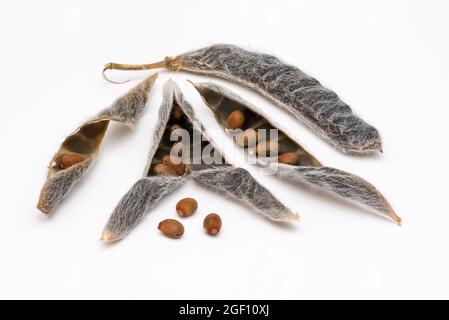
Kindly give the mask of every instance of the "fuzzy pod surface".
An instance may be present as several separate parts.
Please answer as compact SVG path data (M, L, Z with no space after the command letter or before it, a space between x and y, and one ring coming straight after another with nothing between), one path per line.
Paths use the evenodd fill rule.
M246 50L233 45L220 44L184 53L174 57L168 57L162 62L144 65L126 65L110 63L105 66L105 70L109 69L126 70L139 70L163 67L176 71L180 70L222 78L255 90L296 117L340 151L347 153L364 153L374 151L381 151L381 139L377 130L352 112L351 108L339 98L335 92L325 87L316 79L308 75L296 67L285 63L276 57L271 55Z
M86 122L64 140L57 152L50 161L47 179L41 190L40 196L38 201L37 208L46 214L51 213L69 192L72 188L87 172L89 168L93 165L100 150L101 143L106 132L110 121L116 121L124 124L130 127L134 126L145 110L149 93L157 77L156 73L143 81L128 92L114 101L111 106L105 109L91 119Z
M353 174L337 169L324 166L296 141L280 129L279 125L271 121L255 106L248 102L232 91L220 85L210 82L203 83L193 83L206 105L210 108L221 127L226 128L226 120L229 115L237 110L243 113L247 119L243 129L250 129L254 130L272 128L278 131L277 140L278 152L298 157L298 163L294 164L277 163L277 161L259 161L255 163L266 165L279 177L296 182L300 182L331 193L343 198L354 201L370 208L400 224L401 220L396 214L387 200L374 186L365 180ZM253 148L245 147L245 149L250 155L254 155ZM227 130L230 135L233 130Z
M148 156L148 161L142 178L136 182L118 203L105 226L101 238L106 242L112 242L122 239L128 235L142 219L149 210L154 207L162 197L172 192L179 187L190 177L214 191L220 192L246 204L259 213L273 220L297 220L298 216L279 201L274 195L261 185L244 169L235 167L228 163L209 136L201 123L197 119L191 106L185 99L181 91L174 81L169 80L164 86L162 103L159 112L159 120L156 126L151 149ZM174 143L169 138L171 129L174 125L187 129L191 135L201 134L203 138L202 151L208 146L212 146L216 157L223 161L216 163L206 163L195 158L193 151L185 160L185 172L176 176L160 175L156 169L163 161L164 157L169 153ZM181 121L174 116L174 109L181 110Z

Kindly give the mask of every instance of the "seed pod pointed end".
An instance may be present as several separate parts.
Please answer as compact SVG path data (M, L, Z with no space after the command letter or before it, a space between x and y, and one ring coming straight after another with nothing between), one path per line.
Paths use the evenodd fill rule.
M106 230L105 232L104 230L101 236L100 240L105 242L106 243L111 243L116 241L120 239L121 238L116 237L112 232Z
M392 219L400 226L402 225L402 219L392 210L388 212L387 215Z
M291 221L299 222L300 218L300 215L297 213L293 213L290 217L289 221L290 220Z

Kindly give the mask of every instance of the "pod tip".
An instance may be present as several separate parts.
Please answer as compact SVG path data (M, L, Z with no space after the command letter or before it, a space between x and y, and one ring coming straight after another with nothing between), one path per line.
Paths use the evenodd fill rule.
M300 215L297 213L292 213L288 218L289 222L290 221L298 222L300 219Z
M402 220L394 211L390 211L386 214L388 214L388 216L392 219L400 226L402 225Z
M104 231L101 236L100 240L105 242L106 243L110 243L115 241L116 240L113 235L112 232L108 231Z
M51 210L50 208L44 205L44 202L41 198L36 206L37 209L41 211L41 213L46 214L44 215L49 215L49 214Z

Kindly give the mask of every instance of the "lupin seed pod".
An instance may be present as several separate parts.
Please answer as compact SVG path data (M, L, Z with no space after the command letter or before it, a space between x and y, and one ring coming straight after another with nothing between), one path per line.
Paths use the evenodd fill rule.
M50 213L63 199L69 192L74 185L85 175L87 171L93 164L99 152L102 141L108 127L110 121L116 121L124 124L132 128L145 110L148 96L153 84L157 77L156 73L145 80L118 99L108 108L104 110L92 119L86 122L73 133L66 138L50 162L47 180L42 188L37 206L37 208L46 214Z
M203 127L195 117L192 107L184 98L178 86L170 79L164 86L163 100L159 113L159 120L157 125L143 178L136 182L120 201L110 217L103 231L101 239L107 242L117 241L127 236L151 208L155 206L160 199L182 185L186 181L187 177L191 177L200 183L215 191L220 191L236 199L246 203L260 213L274 220L297 220L299 216L287 208L266 189L262 186L244 169L234 167L227 162L208 136ZM167 155L182 162L185 168L183 172L178 172L165 160ZM184 146L185 140L179 141L173 137L173 127L177 130L182 129L189 144ZM206 161L204 154L210 155L212 161ZM183 148L173 148L174 145L183 144ZM170 169L160 170L161 164Z
M377 130L354 114L349 106L340 99L335 92L321 85L319 81L305 73L296 67L286 64L274 56L245 50L234 45L215 45L182 54L175 57L168 57L163 61L156 63L140 65L132 65L112 63L105 64L104 71L109 69L122 70L143 70L157 68L165 68L175 71L179 70L221 78L234 82L255 90L292 114L321 136L336 148L346 153L364 153L374 151L381 151L381 140Z
M264 165L268 164L279 177L297 182L302 182L335 194L341 197L355 201L371 208L384 215L389 217L399 224L402 220L395 213L391 206L382 194L372 185L360 177L344 171L333 168L322 166L320 162L306 150L296 141L280 130L278 125L268 120L258 108L246 101L232 91L214 83L208 82L204 83L193 83L206 105L210 108L221 127L226 129L226 124L230 115L237 110L245 114L245 123L235 138L236 142L241 140L241 136L250 129L260 139L260 129L271 130L276 130L277 134L275 143L278 149L276 157L269 157L257 162ZM264 140L259 142L253 147L243 146L250 156L255 156L259 154L258 148L260 144L272 145L274 141ZM236 131L227 130L230 135Z

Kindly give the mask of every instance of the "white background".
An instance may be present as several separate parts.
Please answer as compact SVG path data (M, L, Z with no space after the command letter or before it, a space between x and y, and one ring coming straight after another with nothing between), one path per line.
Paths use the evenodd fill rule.
M448 134L449 26L447 1L172 1L58 1L1 1L0 8L1 173L0 178L0 298L212 298L296 299L303 298L449 298L448 253L449 234L448 189ZM206 80L189 74L162 71L149 101L149 109L133 132L113 124L108 130L98 162L49 219L35 208L50 158L64 138L79 125L151 72L109 73L116 81L132 77L133 81L124 85L106 83L99 75L103 64L110 61L126 63L145 63L215 43L231 43L251 49L274 54L306 71L337 92L356 112L381 131L385 154L361 157L347 156L338 152L273 104L245 89L220 81L269 113L324 164L353 172L373 183L385 194L403 220L402 226L341 200L259 173L239 156L233 157L235 163L247 168L285 204L301 214L301 222L288 226L272 223L243 206L190 182L160 202L124 241L108 247L98 240L103 227L119 199L142 174L160 103L162 84L171 77L177 82L216 141L230 141L220 130L198 95L185 80ZM173 240L162 236L157 229L158 221L176 217L175 202L186 195L199 200L199 209L195 216L182 220L187 231L181 240ZM213 210L223 217L223 231L214 239L202 231L202 218Z

